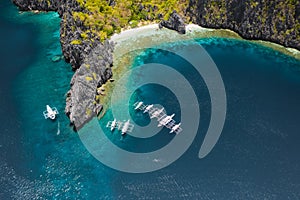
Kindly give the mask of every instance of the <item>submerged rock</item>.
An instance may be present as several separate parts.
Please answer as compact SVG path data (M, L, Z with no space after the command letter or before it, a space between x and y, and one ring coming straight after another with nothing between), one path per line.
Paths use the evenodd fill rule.
M54 62L57 62L61 60L63 58L60 56L54 56L50 59Z

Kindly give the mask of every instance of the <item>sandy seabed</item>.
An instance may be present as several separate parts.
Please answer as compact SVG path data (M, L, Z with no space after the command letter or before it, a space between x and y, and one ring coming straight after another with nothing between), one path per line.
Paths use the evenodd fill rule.
M232 38L241 40L245 40L238 35L238 34L230 30L226 29L214 29L204 28L199 26L195 24L188 24L186 27L186 34L180 34L175 31L164 28L160 29L159 28L158 24L152 24L144 26L123 31L121 33L113 35L110 40L116 43L115 51L114 52L114 56L116 59L121 55L133 49L142 48L147 48L161 44L161 43L174 42L182 40L190 40L198 38L206 38L215 37ZM300 52L296 49L291 48L287 48L281 45L275 43L259 40L249 40L251 42L263 45L291 56L300 59Z
M159 28L158 24L151 24L139 27L122 31L121 33L115 34L109 39L115 43L115 47L113 55L114 65L112 69L113 73L113 80L119 80L123 73L129 70L135 56L138 50L142 50L146 48L150 48L159 45L163 43L169 43L179 41L186 41L195 39L200 38L210 38L214 37L229 38L240 40L245 40L234 32L230 30L226 29L216 29L204 28L198 25L194 24L188 24L186 27L186 34L179 34L178 32L164 28L160 29ZM300 60L300 52L296 49L291 48L287 48L278 44L270 42L258 40L249 40L251 42L265 46ZM101 97L101 102L104 108L100 117L104 115L106 111L110 106L110 97L116 82L109 82L102 86L106 89L105 96Z

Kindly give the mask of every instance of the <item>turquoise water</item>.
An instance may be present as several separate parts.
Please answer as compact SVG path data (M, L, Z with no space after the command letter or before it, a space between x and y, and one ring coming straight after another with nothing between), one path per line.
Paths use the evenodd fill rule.
M41 199L91 199L95 197L103 199L111 196L110 178L113 171L98 163L86 150L82 145L77 135L69 125L69 119L64 115L65 95L69 88L69 82L73 73L70 65L61 60L57 62L50 60L55 56L62 56L59 38L59 26L60 20L57 13L41 13L37 15L32 13L26 13L18 14L17 9L8 2L1 5L1 25L5 27L2 31L1 38L6 38L1 50L1 113L1 157L1 163L0 199L33 199L37 197ZM42 114L47 104L57 107L60 114L55 122L45 120Z
M300 61L270 49L243 41L220 38L211 39L198 39L197 42L203 46L212 57L219 69L225 85L228 105L225 125L220 140L209 155L202 160L198 159L198 153L209 123L211 106L208 91L203 80L192 71L189 64L177 56L160 50L148 49L135 59L132 68L149 63L159 63L171 66L187 77L197 94L201 115L200 128L194 142L185 154L178 160L166 168L152 173L139 175L121 174L117 179L127 185L123 187L114 187L116 194L126 194L126 198L146 197L157 199L277 199L289 198L294 199L300 198L300 160L298 155L300 138L299 132L300 94ZM149 84L136 90L131 97L130 103L141 100L148 104L159 104L164 105L168 113L176 113L174 120L180 121L178 110L179 106L173 93L166 88L153 84ZM153 137L146 139L138 139L127 135L122 141L119 134L111 134L107 130L106 135L116 144L133 152L147 152L159 149L168 143L174 137L165 130ZM144 114L134 112L129 104L130 112L133 120L140 125L146 125L151 121ZM113 119L109 110L101 124L104 128L106 121ZM141 77L131 76L132 81ZM126 101L122 104L128 105Z
M0 199L33 199L39 197L43 199L300 199L300 160L298 155L300 138L299 132L300 94L300 62L267 48L241 41L218 38L197 40L208 52L214 60L220 71L226 88L228 109L224 130L219 141L211 153L203 160L198 159L198 152L209 123L210 103L208 92L202 79L194 75L185 61L173 55L151 49L137 57L132 67L145 63L155 62L170 65L187 76L193 85L200 101L201 115L200 129L194 142L185 154L178 160L163 170L145 174L129 174L115 171L103 165L91 156L84 147L77 135L69 126L69 121L63 113L65 105L65 94L69 88L69 83L72 73L70 65L62 61L52 63L51 58L61 55L59 40L59 19L56 13L43 13L38 15L30 13L21 14L8 2L0 5L0 20L2 27L1 38L7 38L3 41L1 50L0 107L1 120L0 129L0 152L1 158ZM145 152L160 148L169 142L174 137L163 132L150 139L142 140L128 136L121 138L119 134L112 134L107 130L106 135L122 148L137 152ZM163 104L170 113L176 112L175 120L180 120L177 103L174 95L166 88L153 84L138 89L132 97L132 102L138 99L146 99L150 103L168 102ZM42 113L46 104L56 106L61 114L55 122L44 120ZM142 125L148 124L150 120L140 115L131 114L136 122ZM109 111L100 122L103 127L111 117ZM152 95L164 92L161 96Z

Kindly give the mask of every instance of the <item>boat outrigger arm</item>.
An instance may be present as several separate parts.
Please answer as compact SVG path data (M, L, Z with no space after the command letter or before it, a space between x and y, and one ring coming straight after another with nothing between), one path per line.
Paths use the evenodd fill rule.
M159 108L155 107L154 106L153 104L149 105L146 105L142 102L137 102L133 105L136 107L133 109L143 111L143 113L148 113L151 119L157 118L156 119L158 122L158 127L164 126L165 127L169 129L170 129L170 133L174 133L178 134L182 131L181 124L181 123L176 124L175 120L173 120L173 118L175 114L169 115L167 115L163 108Z
M124 135L127 133L133 132L132 131L134 127L134 125L130 123L130 120L125 121L121 122L122 121L117 121L115 118L113 121L109 121L106 126L108 129L109 127L112 132L113 132L115 128L116 128L121 131L122 135Z
M59 113L56 107L52 107L52 108L48 105L46 105L46 109L43 113L43 114L45 118L46 119L50 118L50 119L54 120L57 114L59 114Z

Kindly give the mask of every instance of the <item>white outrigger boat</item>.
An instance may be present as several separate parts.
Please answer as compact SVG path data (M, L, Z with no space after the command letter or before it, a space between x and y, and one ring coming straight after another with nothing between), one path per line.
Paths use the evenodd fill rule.
M175 132L175 133L179 131L180 128L181 129L180 125L182 124L180 123L178 124L177 124L174 126L172 128L170 132L171 133ZM181 131L182 130L180 130L180 131Z
M115 118L112 122L111 120L110 127L111 132L112 131L116 128L117 124L117 122Z
M113 132L115 128L116 128L121 131L122 135L125 135L127 133L132 132L132 131L134 127L134 125L130 123L130 120L128 120L124 122L118 121L115 119L113 121L109 121L106 126L108 129L109 127L112 132Z
M134 125L130 124L130 120L127 120L123 125L121 132L122 132L122 135L127 134L125 133L130 131L131 132L133 128L133 126Z
M43 113L43 114L45 118L46 119L51 118L49 119L53 120L55 119L57 114L59 114L59 113L56 107L52 107L52 108L48 105L46 105L46 109Z
M158 122L158 127L163 126L169 129L170 129L170 133L174 133L173 132L177 134L181 132L182 130L181 126L180 128L181 123L176 124L175 120L173 120L173 118L175 115L176 114L168 115L164 112L164 108L159 109L159 108L154 107L153 104L149 105L146 105L142 102L137 102L133 105L135 106L135 110L140 110L144 112L142 113L148 113L151 119L156 118Z

